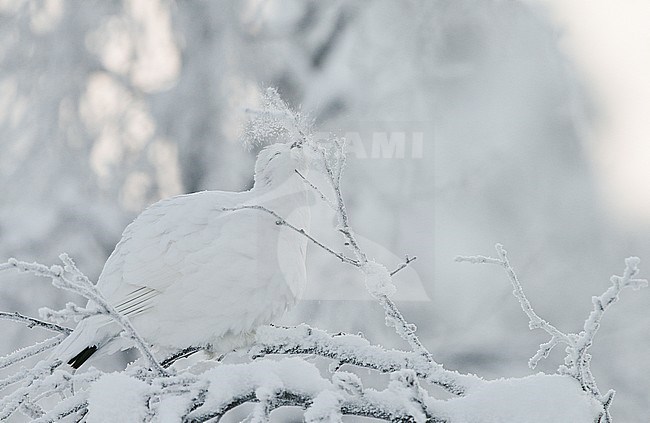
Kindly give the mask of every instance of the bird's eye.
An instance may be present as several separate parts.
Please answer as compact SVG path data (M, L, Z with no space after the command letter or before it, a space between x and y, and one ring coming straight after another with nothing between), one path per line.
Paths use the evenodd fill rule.
M295 141L290 147L290 149L297 148L301 148L302 146L302 142L300 141Z

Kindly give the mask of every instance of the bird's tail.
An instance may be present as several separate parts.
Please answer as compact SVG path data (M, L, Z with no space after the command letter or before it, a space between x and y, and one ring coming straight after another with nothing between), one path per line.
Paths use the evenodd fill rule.
M72 358L73 359L68 360L68 364L75 369L77 369L94 354L98 350L97 346L93 345L83 349L82 351Z
M50 355L50 360L59 360L70 365L74 368L77 369L93 355L118 335L120 331L118 326L107 316L98 315L89 317L81 321L74 330Z

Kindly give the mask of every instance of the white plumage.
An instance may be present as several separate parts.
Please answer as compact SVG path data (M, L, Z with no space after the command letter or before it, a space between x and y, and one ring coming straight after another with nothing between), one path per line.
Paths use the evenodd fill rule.
M309 229L308 188L295 170L306 173L307 165L304 150L300 144L275 144L265 148L259 153L255 167L255 183L251 190L244 192L207 191L165 199L154 204L141 213L125 230L120 241L107 261L99 278L98 288L115 308L128 317L142 338L162 351L174 351L191 346L210 346L218 352L225 352L249 343L256 328L278 317L297 300L305 286L305 264L306 238L286 227L274 224L277 219L264 211L252 209L224 210L244 205L260 205L274 211L296 227ZM55 357L78 368L93 352L110 353L131 346L119 335L120 327L107 316L99 315L84 319L54 353Z

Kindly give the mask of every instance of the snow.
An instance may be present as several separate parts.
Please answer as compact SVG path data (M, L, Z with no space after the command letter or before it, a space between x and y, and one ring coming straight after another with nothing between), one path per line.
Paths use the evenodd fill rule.
M484 382L480 377L470 374L462 374L444 369L441 365L430 362L423 356L414 352L383 348L377 345L371 345L368 340L359 335L345 334L331 335L324 331L303 324L296 327L287 328L268 326L259 328L256 335L256 344L251 351L252 356L267 354L287 353L316 354L331 358L338 364L352 364L374 369L387 373L400 369L411 369L430 383L441 385L447 389L452 388L463 390L469 389Z
M365 276L365 283L368 290L373 297L386 296L391 296L396 292L396 288L392 281L390 274L384 265L371 260L370 260L364 264L361 269Z
M136 422L144 420L148 413L147 406L147 398L152 392L152 388L146 383L128 376L122 373L110 373L103 376L91 386L88 401L88 414L87 419L88 423Z
M177 396L166 396L161 398L157 408L156 418L153 422L166 423L177 422L182 421L182 418L187 411L187 401L185 398Z
M315 397L312 404L304 414L305 422L310 423L320 422L327 423L336 423L341 421L342 413L341 415L340 406L344 399L344 396L340 393L332 391L323 391Z
M323 378L315 366L299 358L286 358L278 361L262 360L246 364L224 364L203 373L197 381L207 388L205 403L189 415L193 419L205 414L223 413L230 404L253 397L260 401L253 414L262 422L266 402L284 392L303 397L306 403L311 398L311 404L304 416L307 422L340 422L341 406L356 410L396 416L412 416L416 422L425 422L428 414L456 423L592 423L602 410L599 403L583 391L576 380L568 376L539 374L521 378L499 379L473 386L465 396L444 400L433 399L420 387L413 371L404 370L393 373L388 388L382 391L364 389L358 376L348 372L337 372L332 377L333 384ZM154 391L150 385L120 373L104 374L91 388L88 399L89 407L88 419L89 423L116 421L132 422L141 421L147 416L147 404ZM188 407L187 397L168 395L156 400L156 422L178 421Z
M360 395L363 391L363 385L361 380L356 374L348 372L336 372L332 377L332 381L338 390L345 392L350 395Z
M514 378L489 381L472 390L469 395L441 402L435 401L433 406L448 416L455 423L593 423L601 408L597 402L582 391L577 381L567 376L539 374L518 379Z
M192 413L192 415L199 415L204 411L220 410L231 402L235 398L245 397L253 393L259 392L265 395L270 391L277 393L284 390L309 396L316 396L320 391L330 389L331 383L323 378L315 366L297 358L288 358L277 361L261 360L244 365L238 364L225 364L205 372L201 377L209 383L208 391L204 404Z

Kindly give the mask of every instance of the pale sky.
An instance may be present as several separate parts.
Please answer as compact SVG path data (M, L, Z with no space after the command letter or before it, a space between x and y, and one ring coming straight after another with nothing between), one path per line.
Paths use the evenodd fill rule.
M573 61L582 80L596 104L598 119L595 124L583 130L592 155L601 194L613 216L620 223L631 228L640 225L650 227L650 27L650 2L646 0L539 0L549 7L551 17L560 29L562 48Z

